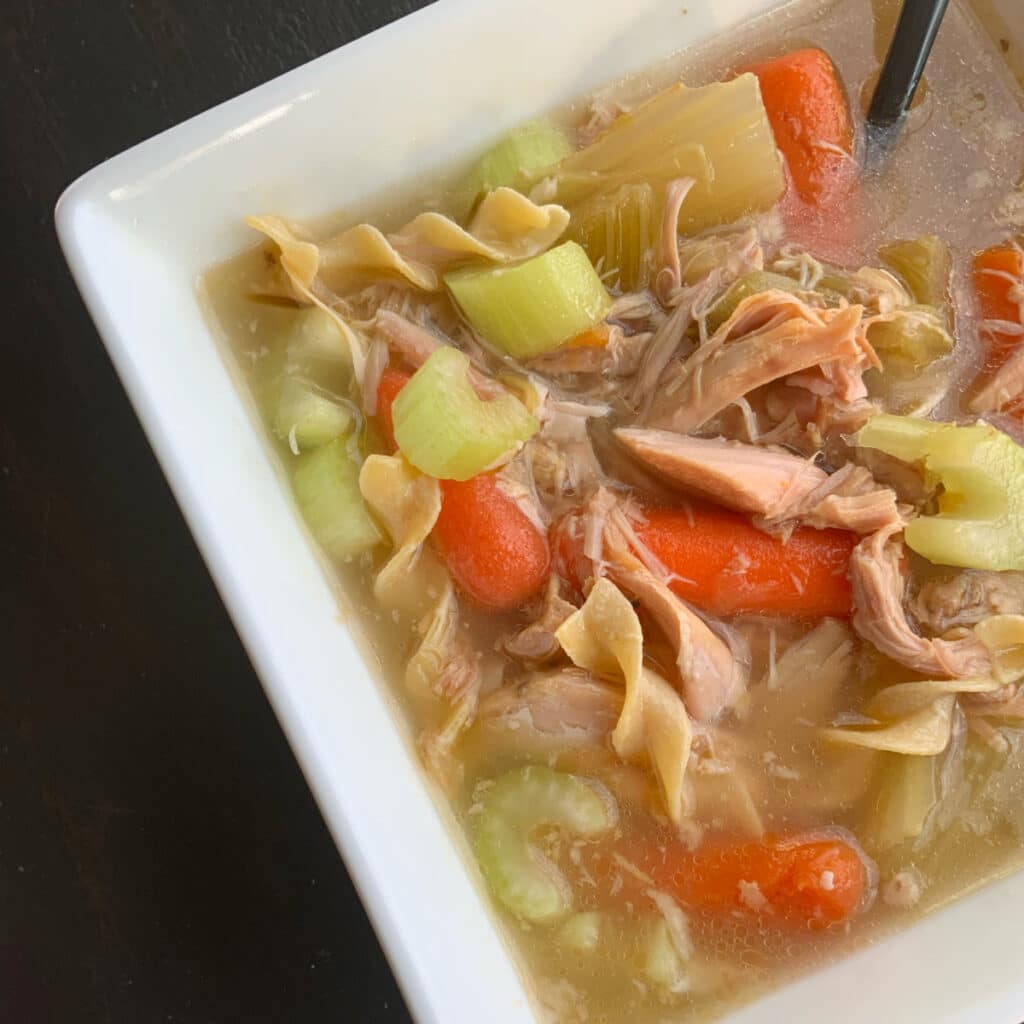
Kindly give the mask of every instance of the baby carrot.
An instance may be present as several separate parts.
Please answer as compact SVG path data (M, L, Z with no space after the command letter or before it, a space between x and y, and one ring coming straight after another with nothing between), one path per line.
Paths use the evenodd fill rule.
M383 370L377 391L377 408L376 415L382 432L391 451L396 450L397 446L394 435L392 408L394 401L401 390L410 379L411 375L403 371L388 367Z
M852 610L852 591L846 571L857 536L844 530L799 528L785 541L758 529L743 516L720 509L694 506L691 510L666 508L648 509L635 528L640 539L675 577L670 586L680 597L713 614L751 612L800 616L848 616Z
M656 886L671 893L680 903L703 911L751 913L815 930L847 920L864 907L872 880L870 862L854 843L839 836L810 834L803 836L766 836L750 842L708 842L692 852L679 844L628 851L627 858L653 879Z
M813 205L831 197L836 190L849 184L852 166L853 129L846 98L831 60L822 50L812 48L793 52L756 65L748 69L758 77L767 114L778 146L786 160L793 189L803 202Z
M1015 245L1005 244L986 249L976 255L973 264L973 284L983 320L1002 321L1011 324L1021 324L1024 304L1024 250ZM1024 339L1021 335L989 330L985 332L989 343L989 370L995 370Z
M504 492L494 474L483 474L463 482L442 480L442 508L432 535L436 546L457 585L479 605L494 610L512 610L518 608L539 590L549 575L550 557L546 538L516 502Z

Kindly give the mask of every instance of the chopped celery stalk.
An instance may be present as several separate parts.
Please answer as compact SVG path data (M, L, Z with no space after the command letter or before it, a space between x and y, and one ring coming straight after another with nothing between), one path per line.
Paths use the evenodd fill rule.
M531 833L543 826L559 827L576 836L593 837L612 829L616 820L614 803L581 778L535 765L509 772L479 794L480 812L473 820L472 843L482 873L493 894L514 914L528 922L556 921L570 911L572 898L568 885L555 866L530 844Z
M645 288L649 283L654 267L654 253L660 231L660 215L654 191L649 184L625 185L611 194L596 196L574 210L569 235L582 245L593 264L600 268L602 279L609 285L627 292Z
M557 202L575 205L595 194L612 192L625 184L646 182L657 190L675 178L693 177L697 182L683 204L679 225L688 232L715 224L730 223L748 213L769 208L784 192L783 169L755 75L747 73L728 81L692 89L677 83L617 119L588 147L570 154L552 173L557 186Z
M340 360L351 363L348 346L337 325L329 315L317 306L298 311L287 344L289 360L300 361L321 359Z
M923 464L926 485L943 488L938 498L938 514L914 517L906 526L903 537L910 548L936 564L1001 571L1024 569L1024 450L1007 435L982 422L966 427L903 416L877 415L856 435L859 446L877 449L903 461Z
M770 290L779 290L796 295L803 291L794 279L777 273L766 271L752 271L737 279L722 295L709 310L707 318L708 328L713 331L728 319L743 300L753 295Z
M893 319L873 323L869 328L867 334L869 340L884 362L887 357L895 356L917 367L925 366L950 352L953 347L953 340L940 316L932 306L915 305L894 311Z
M922 305L942 309L947 305L952 267L952 258L948 246L935 235L924 235L916 239L896 241L879 249L879 257L901 276L908 286L916 302Z
M879 757L880 786L864 835L865 844L876 850L885 850L917 836L922 832L928 815L938 800L936 777L936 757L883 753Z
M353 427L354 415L349 408L321 395L304 383L289 377L284 379L281 384L274 420L275 431L281 439L286 441L293 450L307 450L319 447L347 433Z
M669 993L677 994L687 991L690 986L686 961L680 956L668 924L662 919L658 919L644 939L642 949L642 971L647 980Z
M345 439L338 438L310 453L301 455L296 462L292 478L294 493L303 516L318 541L330 557L344 560L382 543L383 537L367 511L359 487L359 466L349 453Z
M487 469L537 431L538 423L519 400L507 392L486 400L478 397L469 379L470 362L465 354L449 345L436 349L398 394L392 409L395 439L403 455L421 472L439 479L465 480Z
M600 941L603 917L601 913L594 911L578 913L569 918L558 930L558 941L564 947L574 952L583 954L592 952L596 950Z
M466 177L457 191L466 198L467 205L472 205L482 193L503 186L522 189L527 188L549 168L553 167L572 152L572 147L563 130L547 120L537 120L520 125L482 156Z
M603 320L611 308L611 300L585 251L576 242L566 242L543 254L512 267L469 268L446 274L445 283L470 325L490 344L517 359L529 359L554 349Z

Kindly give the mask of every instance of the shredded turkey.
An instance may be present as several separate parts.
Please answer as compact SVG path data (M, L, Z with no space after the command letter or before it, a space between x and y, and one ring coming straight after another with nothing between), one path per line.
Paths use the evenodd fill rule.
M678 236L679 216L685 199L697 181L690 177L672 180L667 184L661 234L661 254L662 268L656 277L655 292L664 305L668 305L672 293L681 286L681 269Z
M785 532L798 523L823 528L839 528L862 534L869 534L885 529L902 527L910 511L908 507L899 505L892 489L878 484L865 468L848 463L828 476L815 489L802 498L791 503L764 523L768 529Z
M538 753L585 747L599 747L605 745L622 712L623 692L621 687L596 680L590 673L576 668L566 668L555 671L534 674L518 685L504 686L482 698L477 711L477 729L490 743L513 742L517 750L528 749Z
M608 328L608 336L604 344L568 346L563 347L533 359L528 365L531 370L549 377L561 377L599 374L607 378L620 379L628 377L635 373L643 353L653 336L651 332L626 333L621 326L614 324Z
M672 647L684 698L691 715L699 721L711 720L736 701L743 691L746 679L742 661L724 640L688 605L674 594L666 582L650 569L653 555L644 560L637 556L637 547L641 545L621 505L617 502L605 513L603 530L603 569L614 582L637 600L658 626Z
M560 581L556 573L552 575L538 614L528 625L503 640L502 647L507 654L527 664L542 664L556 658L561 649L554 633L577 608L560 595Z
M1024 573L975 570L963 570L950 577L936 577L925 582L909 603L910 612L922 628L940 636L955 627L972 626L993 615L1003 614L1024 615Z
M878 486L866 469L849 464L830 476L808 460L779 448L747 444L722 438L701 438L665 431L640 428L621 428L615 435L637 458L687 490L735 510L759 516L767 530L788 530L798 521L821 528L835 527L868 533L902 522L893 490Z
M888 527L867 537L855 548L850 561L850 572L855 608L853 624L858 633L886 655L917 672L940 678L982 676L992 672L992 659L986 647L973 634L954 640L924 638L913 631L903 605L905 579L901 565L904 555L903 542L892 539L899 527Z
M1018 346L1009 357L986 381L969 402L969 410L980 415L999 411L1019 399L1024 393L1024 346Z
M682 363L669 369L657 384L657 395L645 419L645 425L685 433L695 430L738 399L768 383L838 361L846 361L844 371L827 371L837 380L863 371L877 360L861 330L862 306L849 306L839 309L816 309L789 293L771 290L747 297L708 341Z

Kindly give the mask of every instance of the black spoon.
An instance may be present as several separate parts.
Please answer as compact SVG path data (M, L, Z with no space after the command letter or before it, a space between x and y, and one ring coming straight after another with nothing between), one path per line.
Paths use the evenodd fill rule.
M874 92L867 116L868 163L877 162L898 135L911 104L940 25L948 5L948 0L904 0L896 28Z

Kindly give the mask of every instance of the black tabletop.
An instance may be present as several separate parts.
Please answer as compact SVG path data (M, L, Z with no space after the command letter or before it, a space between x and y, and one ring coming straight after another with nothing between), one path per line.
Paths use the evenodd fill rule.
M0 636L0 1023L48 1022L402 1022L410 1019L346 872L63 263L53 229L52 208L62 188L98 162L169 126L416 8L424 0L39 0L1 0L0 10Z

